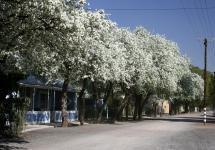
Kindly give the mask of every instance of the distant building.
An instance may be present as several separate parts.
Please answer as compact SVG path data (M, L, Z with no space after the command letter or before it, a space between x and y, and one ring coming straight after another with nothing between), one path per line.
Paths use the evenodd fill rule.
M48 84L47 80L38 77L33 75L31 75L26 78L28 79L18 81L19 87L20 85L20 90L21 96L23 96L31 98L31 103L28 111L26 114L26 123L29 124L45 124L53 122L61 122L61 101L60 103L61 97L61 93L63 82L62 80L55 80L50 83L52 84ZM70 122L71 121L77 120L77 101L76 92L73 87L70 84L68 87L67 112L68 114L67 118Z
M156 95L152 95L149 99L148 103L144 106L145 112L145 114L150 116L153 115L156 117L156 116L161 115L159 116L165 115L169 115L171 110L171 104L170 100L162 99L160 98Z
M170 112L170 104L169 100L165 100L161 99L158 104L158 107L160 107L160 112L158 113L165 114L169 114Z

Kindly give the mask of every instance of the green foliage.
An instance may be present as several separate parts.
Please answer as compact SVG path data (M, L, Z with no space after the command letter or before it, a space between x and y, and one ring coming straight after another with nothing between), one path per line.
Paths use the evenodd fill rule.
M199 75L203 78L204 72L204 70L199 68L200 67L192 66L191 68L191 72L194 73L198 74Z
M152 116L153 112L154 112L153 108L145 108L145 114L148 116Z
M210 106L211 106L215 107L215 79L214 75L210 72L207 72L207 101L206 103ZM195 73L200 74L198 75L202 76L203 79L204 75L204 70L199 68L199 67L192 66L191 69L192 72Z
M209 84L208 85L208 101L209 105L213 106L215 109L215 77L211 76L209 76L210 80Z
M0 120L1 118L0 127L0 134L4 136L18 136L23 129L23 127L25 119L25 114L28 108L30 103L30 99L28 98L24 98L13 97L6 99L2 100L1 98L0 103Z

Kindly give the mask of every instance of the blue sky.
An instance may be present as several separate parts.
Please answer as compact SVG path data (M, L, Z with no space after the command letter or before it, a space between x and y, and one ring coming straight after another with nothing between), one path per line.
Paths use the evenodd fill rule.
M121 27L129 27L131 30L138 26L142 26L149 30L150 32L159 34L164 35L169 39L177 43L180 48L183 55L187 55L191 60L192 64L201 68L205 67L204 66L204 53L203 40L205 37L208 38L208 70L215 72L215 0L88 0L91 9L104 9L107 14L110 14L110 19L115 22ZM188 8L198 8L196 9L187 9ZM207 9L200 9L202 8L209 8ZM180 9L185 7L186 9Z

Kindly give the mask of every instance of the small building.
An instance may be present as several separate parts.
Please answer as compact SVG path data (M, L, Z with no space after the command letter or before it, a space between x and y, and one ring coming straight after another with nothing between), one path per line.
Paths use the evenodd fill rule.
M160 106L162 109L162 114L169 114L170 112L170 104L168 100L161 100L159 106L160 104Z
M26 114L26 123L29 124L45 124L53 122L60 122L62 121L61 114L61 93L63 82L62 80L55 80L50 83L52 84L48 84L47 80L44 79L33 75L29 75L26 79L18 81L18 83L20 87L20 92L21 96L30 97L31 101L29 109ZM68 116L67 117L68 121L72 121L77 120L77 101L76 92L74 88L70 85L68 87L67 112Z
M154 111L156 111L156 117L158 115L162 116L163 115L169 115L170 114L171 104L170 106L170 101L168 100L162 99L158 99L160 100L157 100L154 106L156 106Z
M152 95L149 99L147 103L144 107L145 111L145 114L150 116L153 115L156 117L158 115L162 116L163 115L168 115L170 114L171 104L170 100L162 99L160 98L156 95Z

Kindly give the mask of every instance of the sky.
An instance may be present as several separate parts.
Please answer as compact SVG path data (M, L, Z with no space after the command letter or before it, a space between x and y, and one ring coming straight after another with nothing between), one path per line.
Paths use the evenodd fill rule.
M111 20L117 23L119 27L124 27L129 28L132 30L139 26L143 26L152 33L157 34L164 35L168 39L173 41L177 43L179 47L182 54L190 58L192 64L201 68L204 68L204 38L208 39L208 55L207 67L209 71L214 72L215 70L215 0L88 0L89 6L87 7L93 10L98 9L104 9L107 14Z

